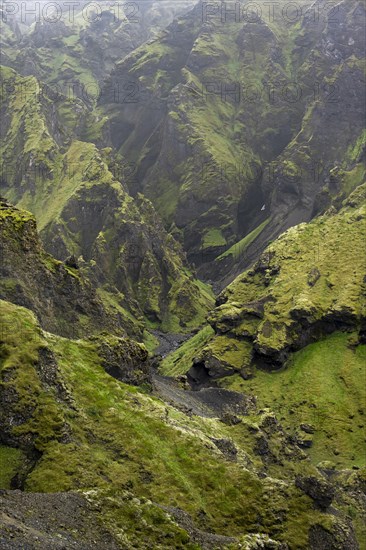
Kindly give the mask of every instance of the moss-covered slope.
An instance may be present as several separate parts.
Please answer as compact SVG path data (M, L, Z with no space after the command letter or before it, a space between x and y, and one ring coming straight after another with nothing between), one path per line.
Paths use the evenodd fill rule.
M366 260L364 244L366 235L365 197L366 185L362 184L352 193L338 213L334 207L314 221L291 228L269 246L250 270L237 278L218 298L219 305L209 317L210 323L223 338L230 335L249 341L253 346L254 356L248 358L268 362L270 367L281 366L290 352L300 348L321 336L339 330L364 330L365 310L365 270Z
M71 341L42 332L33 315L24 308L1 302L2 345L1 366L1 437L0 456L5 460L19 450L2 483L38 492L81 490L93 504L96 515L121 548L154 546L158 548L211 548L213 543L219 547L236 548L240 542L252 549L255 540L270 538L294 548L320 548L315 544L324 536L343 549L354 547L354 535L343 514L346 495L338 490L336 504L340 515L329 513L327 509L334 496L333 489L311 465L297 446L292 443L268 411L258 410L253 402L247 413L230 426L216 418L210 419L189 416L109 376L104 370L98 344L93 340ZM183 509L191 515L194 527L201 529L200 538L185 517L177 508ZM263 462L262 442L267 441L271 459ZM309 497L306 479L313 477L314 490ZM350 497L356 519L358 516L357 499ZM208 532L233 538L229 539L211 538ZM363 478L355 476L350 482L357 486ZM257 475L264 468L271 476Z
M115 165L111 149L98 150L94 144L76 140L81 114L84 108L78 99L70 100L59 94L55 96L49 88L39 89L40 83L33 77L21 77L10 68L2 68L5 86L1 106L5 116L1 149L2 193L13 202L35 214L46 249L61 261L72 255L80 259L81 267L87 270L94 283L101 288L100 296L112 309L114 315L130 318L130 332L140 336L144 316L155 327L180 331L201 324L212 301L210 289L196 280L190 272L181 247L165 230L149 201L141 196L134 200L129 194L123 182L123 166Z
M17 209L4 201L0 201L0 245L1 267L0 294L2 298L29 308L34 311L43 328L62 335L76 338L79 336L108 329L117 332L123 333L124 319L117 316L109 315L89 280L71 263L58 261L45 252L39 239L34 216L28 212Z
M127 193L125 188L108 169L108 150L100 153L93 144L74 141L65 156L66 169L63 173L59 184L60 192L51 194L51 203L45 207L49 214L54 204L57 214L44 227L41 234L47 248L58 258L65 257L70 250L77 256L81 255L89 267L91 276L97 284L107 290L108 283L116 289L117 300L136 317L142 319L144 315L152 326L174 331L197 326L202 323L212 302L211 290L194 278L190 271L180 245L165 230L151 203L141 195L134 199ZM72 190L69 196L65 193L70 181L70 170L72 170Z
M24 6L0 6L2 17L2 35L1 47L2 63L13 68L22 75L32 75L49 85L51 89L71 98L78 98L90 108L97 102L103 85L103 80L111 71L115 63L147 40L162 28L169 24L175 15L187 9L192 2L189 0L169 5L148 1L141 4L105 4L104 6L84 1L72 5L47 6L47 4L37 4L27 13Z
M268 14L266 9L258 8L261 17L250 12L250 2L235 5L241 16L228 15L225 19L219 9L213 15L207 6L199 4L189 13L179 18L161 35L137 49L119 63L106 84L100 103L105 119L103 138L135 165L135 180L129 184L132 191L142 190L153 202L166 224L182 240L191 260L199 265L209 262L234 246L234 252L202 271L206 277L222 278L222 272L247 267L269 241L291 226L310 219L330 203L333 197L343 190L341 181L334 176L338 170L352 171L363 154L362 140L364 96L362 60L365 54L362 27L364 8L363 3L354 0L339 3L335 22L333 11L317 3L310 8L306 3L294 13L277 11L275 16ZM112 90L126 79L127 74L136 85L134 102L113 103ZM250 241L237 256L241 240L250 235Z
M194 386L220 385L255 394L262 405L272 407L293 429L302 423L317 426L313 456L325 460L335 460L339 466L364 463L364 456L361 450L364 438L365 388L361 382L364 378L365 328L366 296L365 290L366 188L364 183L356 189L337 211L334 207L317 219L290 229L268 247L253 267L238 277L218 297L217 306L207 318L213 330L205 329L164 360L163 373L177 375L189 372L188 378Z
M309 223L305 223L290 229L267 248L253 267L240 276L219 295L217 302L218 307L209 315L208 320L216 332L218 341L229 344L227 351L228 364L237 369L248 367L254 362L272 369L281 367L291 353L322 336L339 330L359 331L361 341L364 337L365 321L365 267L366 261L364 244L366 227L365 208L365 183L354 191L338 211L333 207L323 215ZM230 357L230 341L239 345L237 357ZM213 343L216 347L220 349L219 343Z

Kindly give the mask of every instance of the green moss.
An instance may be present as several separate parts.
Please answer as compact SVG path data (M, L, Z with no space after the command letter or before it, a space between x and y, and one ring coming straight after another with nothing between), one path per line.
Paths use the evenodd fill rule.
M18 282L16 279L10 278L4 278L0 281L0 285L3 290L7 293L13 293L17 288Z
M48 254L44 254L42 257L42 262L45 267L52 272L53 272L57 269L55 268L63 263L62 262L55 260L52 256Z
M152 547L157 548L165 547L168 539L169 546L177 549L200 550L200 546L190 541L190 536L184 529L180 528L171 516L165 511L144 497L138 499L134 497L132 492L124 491L116 495L112 495L107 491L90 491L87 496L88 500L99 509L103 509L102 520L104 526L109 528L115 535L119 543L129 548L138 547L142 550L147 550Z
M250 342L243 340L239 340L227 337L226 335L221 335L213 339L203 351L204 355L208 354L218 359L218 360L231 367L238 370L250 364L252 348Z
M68 46L75 46L79 41L79 36L76 34L63 38L63 42Z
M155 66L165 56L174 53L174 49L158 40L153 40L155 41L149 43L148 46L143 45L139 48L135 50L134 54L133 54L136 61L133 67L133 71L140 71L147 63L152 62Z
M170 376L176 376L180 374L184 374L189 370L192 365L193 358L196 356L197 350L205 346L214 333L213 329L209 326L202 329L195 335L182 344L179 348L168 355L161 362L160 370L162 374Z
M218 261L230 255L237 259L244 253L247 248L261 233L270 221L270 218L266 220L251 232L247 235L240 241L236 243L230 248L222 254L217 258Z
M196 514L197 505L207 508L214 522L219 522L220 514L233 514L235 509L245 508L249 522L251 517L250 509L246 503L257 497L259 488L247 473L240 473L235 467L234 479L247 488L241 496L236 489L221 487L220 472L227 470L225 465L205 452L196 438L164 425L159 418L164 412L164 406L140 394L136 400L136 392L107 376L98 364L98 358L92 346L85 343L74 343L60 339L53 339L53 343L65 381L78 405L86 414L85 418L79 417L75 425L70 411L67 417L80 443L59 444L56 439L47 445L41 461L29 477L27 485L29 490L68 490L74 487L107 487L111 482L115 488L122 488L128 482L133 484L135 493L148 496L170 505L180 505ZM151 482L145 486L141 480L141 470L153 473ZM90 429L93 433L94 443L85 438ZM217 490L221 495L221 505L216 502ZM168 496L166 486L176 487ZM82 377L83 384L78 383Z
M154 203L158 212L166 222L168 224L172 222L174 213L178 204L179 196L178 190L176 184L167 178L159 178L154 192L158 195Z
M205 249L213 247L217 247L224 246L227 244L225 237L223 235L221 230L217 229L211 229L204 234L202 248Z
M347 197L360 185L365 182L366 176L366 171L365 167L363 163L360 163L355 165L353 169L342 173L342 191L343 197Z
M346 154L346 158L352 163L356 163L359 158L362 151L363 147L365 147L366 139L366 130L363 130L359 137L358 138L353 145L350 146L349 149Z
M305 317L310 324L322 319L326 314L332 316L341 311L346 316L351 315L356 325L362 314L363 267L366 261L365 250L362 243L366 240L365 207L362 186L356 190L340 212L333 215L326 215L311 222L290 229L268 247L261 260L267 267L260 270L252 269L237 278L224 292L228 298L224 306L215 310L211 316L212 322L223 330L237 329L238 323L243 319L240 328L244 333L248 310L247 304L264 302L261 320L256 326L249 320L247 331L252 337L260 352L268 355L273 351L285 349L298 340L299 330L296 319ZM230 306L235 304L235 320L234 327L230 319Z
M35 226L35 220L33 215L29 212L24 210L19 210L8 206L8 205L0 204L0 222L4 231L6 230L20 232L24 230L29 222L33 222Z
M214 303L214 296L211 286L195 279L187 268L183 268L176 279L171 279L171 287L169 293L169 308L162 325L162 329L167 332L187 332L198 327L202 326L206 318L207 313Z
M100 287L97 289L97 293L106 309L112 315L116 315L122 316L124 322L124 326L129 327L129 333L134 334L140 334L143 329L143 325L141 320L136 318L127 308L122 305L124 302L124 297L122 293L118 293L118 292L115 288L113 292L111 292L107 285L107 288Z
M8 121L6 138L2 143L0 149L2 173L6 175L7 185L19 185L19 172L22 178L26 175L34 177L49 173L52 168L52 160L56 153L57 147L49 132L40 100L41 87L39 83L33 76L23 77L0 68L4 81L4 89L6 93L0 96L2 108L7 110Z
M268 407L274 411L284 426L298 431L301 438L300 424L309 424L315 427L312 446L308 452L314 464L330 459L338 468L348 468L365 465L365 457L363 449L365 407L366 403L366 389L360 382L366 376L366 346L351 347L352 336L340 333L336 333L320 341L310 345L295 354L284 369L278 372L270 373L256 369L254 378L247 381L235 377L225 379L222 386L256 395L259 407ZM308 437L303 432L302 437Z
M24 456L21 450L14 448L0 445L0 489L10 489L11 487L10 483L12 479L15 475L23 462Z
M2 369L12 373L3 384L12 384L18 395L17 411L24 415L24 422L14 430L14 436L24 437L42 451L42 456L26 479L26 489L34 492L79 490L86 491L89 499L98 505L102 522L125 541L136 541L145 536L159 544L161 534L168 533L176 548L189 547L190 541L185 531L180 528L153 503L182 508L192 515L194 522L199 526L204 513L204 530L234 536L257 532L258 520L264 533L273 534L287 541L294 548L304 548L307 530L315 522L324 524L326 520L313 510L310 499L301 495L294 486L271 478L261 479L248 469L246 455L254 441L251 419L244 417L242 425L229 427L215 419L190 417L135 388L130 387L107 375L101 365L96 340L72 341L40 332L33 315L24 309L4 302L1 309L1 324L13 323L9 330L2 333L6 354ZM52 351L57 362L57 383L44 380L37 365L39 349L46 347ZM240 450L238 462L227 461L212 442L211 437L232 438ZM211 336L207 330L196 337L201 343ZM279 526L278 515L285 508L286 513ZM31 419L27 414L30 405L33 411ZM236 356L237 351L231 349L226 351ZM145 520L136 523L137 516ZM15 332L14 322L20 323ZM186 349L193 353L192 345Z
M63 410L55 403L55 396L42 386L38 377L36 366L38 351L45 343L35 322L35 318L29 311L22 308L16 308L5 302L2 302L1 325L4 329L4 334L6 343L5 352L5 358L1 366L1 372L3 379L1 383L2 391L15 391L17 395L17 401L14 409L20 413L24 410L32 410L32 416L27 415L23 423L14 426L12 430L13 436L22 440L22 436L31 437L37 449L43 450L48 442L55 437L62 437L65 428ZM10 375L4 379L6 372Z
M143 342L147 350L151 353L153 353L158 346L159 345L159 341L152 333L145 329L143 333Z

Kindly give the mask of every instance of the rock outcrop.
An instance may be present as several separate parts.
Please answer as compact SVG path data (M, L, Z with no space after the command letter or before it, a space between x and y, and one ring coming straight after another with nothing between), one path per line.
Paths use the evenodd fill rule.
M16 208L3 200L0 203L0 247L1 265L0 298L25 307L33 311L44 329L65 336L73 338L107 329L118 334L124 334L123 319L108 314L90 281L77 269L55 259L46 253L40 241L34 216L28 212ZM16 323L12 329L17 331Z
M365 195L366 185L362 184L354 191L338 212L330 211L308 224L302 224L290 229L266 249L252 268L241 275L218 296L216 309L207 317L217 336L197 357L195 369L198 363L213 378L222 377L247 368L252 364L270 369L282 368L292 353L324 336L338 331L359 332L359 342L362 343L362 329L365 317L365 296L364 267L366 263L364 244L366 238Z

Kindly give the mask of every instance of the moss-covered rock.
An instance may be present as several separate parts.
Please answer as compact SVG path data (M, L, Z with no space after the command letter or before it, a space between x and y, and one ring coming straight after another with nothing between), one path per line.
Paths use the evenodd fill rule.
M73 338L107 329L121 334L125 333L120 318L108 314L91 283L80 271L56 260L45 252L38 236L35 217L27 211L17 209L3 200L0 204L0 237L1 271L0 294L1 298L31 309L36 315L43 328L52 332Z
M208 350L220 347L222 358L225 362L225 349L219 342L224 340L223 335L250 343L251 347L247 355L248 359L273 369L282 367L290 353L325 335L338 330L351 331L362 330L365 315L364 274L365 257L363 243L365 239L365 185L361 185L347 200L339 212L328 213L308 224L302 224L287 231L268 248L250 270L237 278L218 298L218 306L207 318L217 334L213 344L209 344ZM241 361L245 363L245 354L242 353Z
M150 372L150 365L148 359L148 353L144 345L137 343L129 338L120 338L111 336L106 333L92 339L93 343L97 343L97 350L98 354L102 359L102 365L108 374L127 384L142 386L144 384L149 384L151 379Z
M327 460L335 461L337 468L365 465L361 451L365 393L359 382L364 375L365 282L364 278L365 256L365 183L352 193L338 212L334 208L310 223L291 228L269 246L252 268L241 275L218 296L216 308L209 314L208 320L212 328L198 334L164 359L162 366L164 374L181 375L189 373L188 379L195 388L213 385L241 391L256 396L261 407L270 407L293 432L294 441L311 456L315 463ZM264 439L259 448L267 448Z

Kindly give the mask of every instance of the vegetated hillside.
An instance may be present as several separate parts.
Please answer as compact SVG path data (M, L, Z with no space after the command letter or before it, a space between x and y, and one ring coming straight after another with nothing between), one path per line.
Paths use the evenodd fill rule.
M189 384L195 388L214 386L240 391L249 396L255 396L260 406L271 408L286 426L296 431L296 437L314 462L327 461L329 468L365 467L364 440L365 435L366 391L362 382L365 378L366 280L366 183L356 189L337 211L334 207L308 224L304 223L290 229L270 245L251 268L236 278L217 298L217 306L208 317L210 328L206 328L163 361L162 373L178 376L187 372ZM263 453L270 456L269 451L264 449Z
M1 542L6 549L35 542L35 537L56 549L61 542L66 548L89 548L89 525L101 547L132 548L221 548L256 548L258 544L281 548L321 548L322 542L342 549L357 548L353 528L345 514L352 510L356 531L362 528L361 517L363 476L361 472L343 473L346 490L333 486L311 463L270 411L258 408L254 400L244 399L231 410L229 405L210 417L190 416L139 390L110 377L104 370L105 356L97 339L72 341L43 332L30 311L6 302L1 302L2 343L0 416L1 420L1 483L3 488L24 488L28 494L1 493L2 507L8 513L2 516ZM58 520L54 521L48 507L54 497L43 493L63 492L57 499ZM114 348L113 340L105 335L103 343L112 352ZM75 498L78 503L75 514L67 511L74 508ZM18 511L17 515L11 519L15 505Z
M365 279L366 251L364 246L366 234L366 184L362 184L348 197L338 211L333 207L324 214L308 224L304 223L290 229L269 246L254 265L224 290L217 300L218 306L209 317L210 323L219 334L233 334L253 344L254 353L248 359L273 369L283 366L289 354L322 336L338 330L365 330Z
M41 325L45 330L74 338L107 329L122 334L129 321L120 315L114 315L106 310L92 285L75 264L75 259L68 258L65 263L56 260L44 251L37 233L35 218L28 212L14 208L8 202L0 201L0 247L1 265L0 294L1 298L26 307L34 311Z
M359 345L356 332L352 338L340 334L305 349L305 355L296 355L293 377L269 388L265 372L251 380L253 396L234 375L222 383L231 389L213 388L192 393L181 383L165 380L150 370L146 348L127 338L108 334L110 317L104 326L104 311L91 286L75 266L58 262L44 252L37 238L34 217L3 202L1 210L2 246L5 279L0 293L8 299L0 304L1 347L0 376L0 448L2 500L1 543L7 549L41 541L49 547L105 548L205 548L255 548L259 545L276 548L358 548L365 534L362 516L364 501L364 475L361 434L363 387L359 384L364 368L364 346ZM282 262L291 263L291 248L282 244L298 233L297 251L302 250L306 260L309 243L314 244L318 225L329 235L334 228L357 244L364 219L365 187L358 188L341 211L293 231L272 245L281 269ZM350 328L356 329L362 315L356 306L358 270L362 257L341 249L349 267L353 261L355 290L351 286L345 297L350 309ZM346 422L336 431L321 416L330 404L328 392L340 392L333 412ZM310 365L327 367L317 391L308 395L305 380ZM71 322L82 335L94 331L96 335L74 340L58 336ZM228 337L223 349L219 343L217 356L224 370L233 354ZM279 408L285 384L294 390L299 382L298 394L292 391L294 421L290 421L289 399ZM272 286L261 283L274 275L270 267L254 279L259 295ZM319 271L339 265L336 255L330 264L320 251ZM210 351L224 337L220 334L207 344ZM308 280L316 288L318 274L312 271ZM318 417L309 413L312 401L318 408ZM38 315L43 326L54 333L43 331L32 310ZM341 306L340 285L333 288ZM337 462L329 462L330 444ZM314 450L306 455L314 433ZM83 314L73 317L81 302ZM196 342L211 335L196 334ZM338 368L346 389L339 384ZM228 294L239 284L240 280L229 287ZM236 329L227 321L233 337ZM26 304L29 310L9 301ZM321 446L328 435L332 442ZM239 332L231 343L240 342ZM289 284L283 271L288 296ZM336 350L335 360L328 349ZM323 429L316 423L320 416ZM358 469L340 469L352 465Z
M111 160L110 149L99 151L94 144L76 139L77 128L80 122L80 113L84 108L78 99L69 99L45 87L40 94L38 81L33 77L21 77L5 66L2 70L5 84L1 108L4 114L3 137L1 146L2 194L18 205L34 213L38 221L45 248L61 261L71 255L75 256L100 288L100 297L115 308L115 312L131 318L130 324L141 325L134 328L140 333L144 318L150 322L152 327L162 327L166 330L183 331L200 324L212 302L210 289L195 279L190 270L180 245L166 232L151 203L141 195L134 199L129 195L123 182L123 172L116 177L107 166Z
M336 170L352 169L363 150L364 68L364 35L365 5L354 0L340 2L334 11L322 1L303 8L303 17L279 10L274 18L263 8L261 18L253 13L248 2L237 3L241 15L223 17L219 10L214 14L202 3L178 18L157 38L141 46L121 61L108 79L100 100L105 122L100 142L108 141L123 156L136 164L136 181L130 184L130 191L141 190L151 199L170 230L180 237L190 259L198 265L209 262L248 235L253 237L247 247L247 256L235 269L242 269L251 263L269 241L292 225L308 220L330 204L332 196L340 191L341 183L334 175ZM135 103L113 102L113 90L127 78L135 82ZM222 277L221 260L201 271L207 277L218 279ZM229 253L223 266L233 271L238 259ZM355 184L362 181L355 175Z
M286 14L256 16L249 1L236 4L241 16L236 22L200 3L189 11L186 2L169 7L160 2L142 2L143 19L134 24L106 9L100 20L87 22L79 9L73 22L22 24L19 19L5 20L2 39L0 156L1 162L0 267L0 547L7 549L33 547L78 549L183 548L191 549L365 550L366 530L363 516L366 503L365 424L366 305L365 286L366 190L364 160L364 3L354 0L342 0L336 7L320 0L307 7L300 19ZM157 345L152 329L166 330L167 345L176 345L174 332L195 334L162 360L159 372L147 350ZM199 274L224 286L214 309L211 289L195 277L192 262L199 266ZM180 12L164 32L158 29Z

